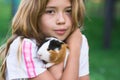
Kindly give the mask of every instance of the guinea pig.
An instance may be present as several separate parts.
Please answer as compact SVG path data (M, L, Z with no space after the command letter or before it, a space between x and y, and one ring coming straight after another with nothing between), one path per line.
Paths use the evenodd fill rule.
M65 61L66 54L68 53L68 48L67 44L66 44L62 41L58 39L53 37L48 37L50 38L46 38L41 44L39 48L37 54L38 52L38 55L39 59L44 60L42 61L46 63L45 66L47 68L51 67L53 65L61 63L63 61Z

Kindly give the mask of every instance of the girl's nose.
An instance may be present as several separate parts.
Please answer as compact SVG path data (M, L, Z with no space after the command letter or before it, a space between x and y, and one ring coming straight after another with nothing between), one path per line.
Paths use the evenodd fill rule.
M65 24L65 18L63 14L61 13L60 12L57 16L57 18L56 23L59 24Z

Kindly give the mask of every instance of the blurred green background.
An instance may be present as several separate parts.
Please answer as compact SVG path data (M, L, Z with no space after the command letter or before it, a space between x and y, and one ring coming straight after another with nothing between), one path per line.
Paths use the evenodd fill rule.
M110 27L112 27L109 34L110 34L110 36L108 40L110 41L108 46L106 48L105 43L105 33L107 30L105 31L106 23L107 23L105 14L106 8L106 2L104 2L108 0L85 0L86 11L84 27L83 34L85 34L88 40L89 45L89 49L90 49L89 53L90 59L89 57L90 63L90 79L93 80L120 80L120 44L120 8L120 2L119 0L115 0L113 20L112 23L114 25ZM12 7L12 0L0 0L0 45L3 44L6 38L6 35L10 35L10 34L9 30L11 26L11 22L13 13ZM108 28L107 28L108 30L110 29ZM19 2L18 0L17 2Z

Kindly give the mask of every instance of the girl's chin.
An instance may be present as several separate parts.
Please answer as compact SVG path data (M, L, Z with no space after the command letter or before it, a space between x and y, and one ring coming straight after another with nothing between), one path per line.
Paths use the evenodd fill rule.
M64 41L66 38L67 37L55 37L62 41Z
M50 37L54 37L62 41L64 41L66 38L66 36L47 36Z

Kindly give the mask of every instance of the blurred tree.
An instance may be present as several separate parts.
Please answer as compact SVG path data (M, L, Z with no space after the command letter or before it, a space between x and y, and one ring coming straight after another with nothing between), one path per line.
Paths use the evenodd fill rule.
M110 49L110 45L111 41L110 43L111 39L111 34L114 20L115 4L116 0L105 0L105 27L104 31L105 29L104 34L104 48L108 49L109 47Z

